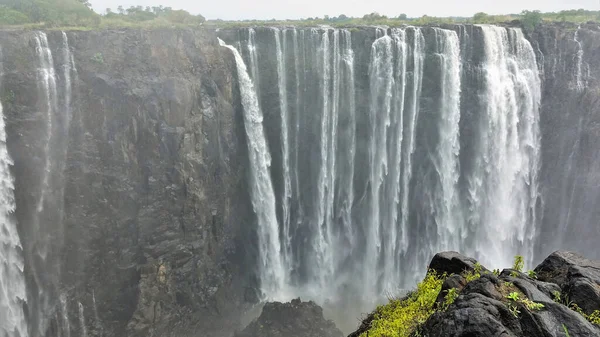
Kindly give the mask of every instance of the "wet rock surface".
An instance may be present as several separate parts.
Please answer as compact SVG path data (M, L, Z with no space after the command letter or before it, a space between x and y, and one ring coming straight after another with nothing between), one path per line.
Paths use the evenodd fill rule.
M254 321L240 333L235 334L235 337L332 337L343 337L342 332L337 328L333 322L324 318L322 308L317 305L313 302L302 302L299 298L288 303L270 302L265 305L259 318Z

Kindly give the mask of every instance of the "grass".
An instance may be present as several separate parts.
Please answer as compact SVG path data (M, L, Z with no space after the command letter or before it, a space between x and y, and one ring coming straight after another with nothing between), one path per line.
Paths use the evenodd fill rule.
M388 304L378 307L375 312L375 318L371 323L371 328L366 332L361 335L361 337L388 337L392 336L407 337L421 324L425 322L436 310L435 305L435 301L440 291L446 275L437 275L434 271L430 271L422 282L418 284L416 291L403 299L393 300Z
M444 301L439 306L435 302L441 290L442 285L447 275L439 275L430 270L423 281L419 283L416 290L406 297L401 299L393 299L387 304L378 307L373 314L374 319L370 322L370 328L359 336L362 337L407 337L414 333L418 334L420 325L427 321L430 316L436 312L445 311L451 306L460 295L460 289L449 289L444 296ZM520 316L521 310L535 311L544 310L544 305L531 300L511 282L502 282L496 288L503 298L503 302L511 313L516 317ZM467 271L461 274L468 282L472 282L480 278L482 274L487 273L480 264L476 263L472 271ZM523 258L517 255L513 268L523 270ZM600 321L600 312L585 316L586 318ZM493 274L501 274L498 270Z

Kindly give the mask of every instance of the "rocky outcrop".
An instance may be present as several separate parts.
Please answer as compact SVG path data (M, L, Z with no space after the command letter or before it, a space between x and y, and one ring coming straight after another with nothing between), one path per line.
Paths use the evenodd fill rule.
M240 333L235 334L235 337L341 337L343 336L341 331L336 328L333 322L324 318L322 308L317 305L313 302L303 302L299 299L295 299L288 303L270 302L265 305L259 318L254 321Z
M559 251L552 254L539 265L535 270L539 280L549 282L558 285L562 290L563 298L567 299L573 303L578 305L586 314L591 314L596 310L600 310L600 261L595 261L587 259L579 254L569 252Z
M438 310L415 332L413 336L443 337L462 336L476 337L493 336L516 337L541 337L578 336L591 337L600 335L600 326L592 324L581 314L564 305L558 298L562 287L563 297L576 298L589 310L600 310L600 304L594 302L597 297L590 296L589 285L595 284L598 261L590 261L576 254L567 252L556 252L550 256L536 268L539 278L533 278L523 273L513 270L505 270L498 276L491 273L485 273L479 278L470 282L461 289L462 284L458 283L460 295L446 310ZM444 271L450 267L437 264L438 272ZM463 256L453 254L456 260L471 260ZM512 294L517 294L518 300L507 298Z
M467 257L457 252L442 252L435 255L428 266L428 270L435 270L439 274L445 274L449 275L453 274L457 274L459 275L466 272L473 272L477 263L477 260L473 258Z

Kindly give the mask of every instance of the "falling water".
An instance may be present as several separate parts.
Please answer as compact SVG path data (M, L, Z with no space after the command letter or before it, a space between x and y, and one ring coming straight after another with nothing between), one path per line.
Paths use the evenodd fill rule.
M531 261L536 220L535 204L538 197L540 81L534 51L519 29L480 26L481 55L467 67L463 67L462 46L468 46L469 35L438 28L363 28L356 37L354 32L327 27L304 29L248 29L248 44L238 43L247 52L251 80L239 55L235 50L244 108L252 174L253 205L258 218L262 291L270 298L288 299L294 295L321 301L358 303L357 310L367 310L365 303L379 300L387 293L414 286L434 253L443 250L457 250L477 257L490 267L506 267L515 254L522 254ZM466 85L478 89L478 113L473 117L462 116L461 94ZM264 114L281 115L281 123L262 123L262 109L275 109ZM363 39L369 35L370 52L352 45L355 38ZM271 168L269 148L282 154ZM267 146L266 134L282 142ZM474 144L467 152L462 152L462 143ZM275 46L275 51L258 48L270 44ZM474 83L462 84L462 78L473 78ZM277 89L268 87L274 82L270 76L276 76ZM464 127L474 131L466 136L461 133ZM277 92L278 104L268 101ZM274 192L272 180L280 188Z
M390 117L390 121L392 129L390 132L391 136L390 172L388 182L389 192L385 209L389 211L389 216L384 218L383 229L383 240L384 254L383 277L384 281L383 288L384 292L391 293L396 290L400 283L399 278L399 268L398 261L400 256L398 228L399 209L401 188L401 174L403 133L404 125L403 115L405 107L406 89L407 86L406 79L408 56L407 36L405 30L397 29L392 29L392 36L397 55L395 63L395 76L392 91L394 94L391 108L393 112Z
M70 337L71 333L70 328L71 328L70 321L68 315L68 305L67 298L65 294L61 294L60 299L60 304L61 304L60 308L62 324L62 329L65 337Z
M413 167L412 165L416 139L416 129L420 106L419 105L421 94L423 75L423 66L425 55L425 42L423 34L419 28L414 28L413 31L412 61L412 84L411 103L409 109L405 115L407 119L405 133L406 145L403 149L402 184L402 193L400 209L401 209L400 230L400 241L399 245L400 249L403 253L407 251L409 243L409 225L408 221L409 217L409 203L410 193L409 188L413 172Z
M54 304L48 289L52 286L52 275L44 269L50 267L49 255L52 243L49 235L44 235L49 232L43 227L47 224L42 222L46 215L46 205L47 201L46 197L51 193L51 177L54 170L52 159L52 145L55 139L54 127L56 123L55 116L58 106L57 80L52 53L49 46L47 37L44 32L35 32L34 37L36 54L38 58L38 67L37 71L38 83L38 90L41 99L38 101L44 114L45 129L43 155L44 160L37 204L33 218L32 230L38 237L29 239L36 244L29 245L35 249L32 253L35 259L40 261L32 269L36 284L39 285L37 305L38 324L37 331L46 331L49 314L53 311Z
M291 273L292 235L290 228L290 208L291 194L290 159L290 147L288 131L288 122L287 79L286 73L287 69L284 55L286 55L286 31L281 31L275 28L273 30L275 40L277 63L277 70L279 94L279 104L281 112L281 137L282 143L281 145L283 157L283 179L284 183L283 190L283 198L281 202L283 206L283 248L282 252L285 265L289 267L287 273ZM281 39L281 35L283 35L283 45Z
M488 26L483 26L485 46L485 60L483 66L485 78L485 101L486 106L480 127L480 153L476 154L480 169L470 177L470 195L472 218L471 228L478 228L477 252L484 262L494 266L509 266L514 253L522 253L530 263L533 257L531 249L535 225L535 204L538 192L537 181L540 142L538 116L541 93L541 86L534 51L520 30Z
M230 46L219 40L220 45L229 49L233 52L236 62L242 101L244 109L244 121L247 137L250 160L252 204L258 219L259 227L258 235L259 239L260 263L259 270L261 278L261 288L264 294L270 298L275 299L282 297L285 286L286 275L280 254L281 248L279 237L279 230L275 208L275 197L269 171L271 163L271 157L267 145L263 128L263 117L253 83L249 76L246 66L240 54L234 47Z
M76 74L74 58L69 46L67 34L62 32L62 41L58 48L57 63L61 65L55 68L55 61L46 34L42 32L36 32L33 37L38 64L37 72L38 86L38 104L42 114L40 119L44 128L44 143L42 157L43 161L39 191L35 212L32 216L31 230L35 234L27 241L32 261L31 269L38 291L35 295L36 301L30 308L33 317L31 322L37 322L37 326L31 328L33 332L42 333L47 330L50 317L61 308L58 285L60 266L60 259L57 253L62 244L61 238L64 231L64 176L67 160L69 127L72 116L71 110L73 82L72 75ZM63 322L63 331L69 331L68 322Z
M389 35L383 35L374 42L371 48L371 62L369 68L370 97L369 116L370 129L369 158L370 176L369 180L370 188L370 214L366 220L371 223L364 224L369 228L367 236L367 251L364 265L369 266L376 266L382 249L380 233L382 229L381 216L381 190L388 169L387 154L387 132L390 125L390 120L392 93L394 82L392 39ZM365 273L363 283L366 290L372 290L377 281L377 274L371 273Z
M39 63L38 74L42 91L45 96L46 124L46 139L44 151L45 157L44 172L42 178L42 185L40 195L37 206L37 213L43 212L45 198L49 190L49 180L52 168L50 149L50 145L52 142L52 135L54 115L57 108L57 104L58 97L57 90L56 77L52 53L49 47L47 37L44 32L37 32L35 35L36 51Z
M78 301L79 318L81 337L87 337L88 335L86 324L86 322L84 312L84 307L82 303Z
M438 241L437 245L432 245L430 255L436 252L460 248L461 240L466 236L459 197L458 183L460 174L459 169L459 153L460 149L459 136L460 108L460 43L456 32L442 29L435 29L437 49L436 55L439 59L441 74L441 91L439 109L439 130L440 138L433 161L439 179L437 187L434 191L435 205L435 222L437 230L437 238L432 238L432 242Z
M340 137L340 146L338 150L339 155L342 159L337 166L340 173L338 188L338 214L335 216L341 220L341 231L339 238L341 247L338 251L339 260L343 261L350 257L352 253L351 249L355 244L354 230L352 224L352 206L354 198L354 170L356 139L356 113L355 90L354 57L354 53L352 49L351 34L349 30L342 30L343 49L341 52L341 77L339 86L341 91L340 94L340 120L339 124L343 123L347 126L338 130Z
M584 52L582 44L579 40L579 34L580 28L579 26L574 34L574 41L577 46L577 51L574 57L576 66L575 77L575 86L576 90L581 91L585 88L586 84L584 79L583 70L583 60Z
M8 337L28 337L28 332L23 305L26 301L26 288L24 276L24 264L20 239L13 216L16 206L14 196L14 181L9 169L13 164L6 145L7 137L5 129L5 120L2 103L0 101L0 335ZM4 69L1 62L0 70ZM0 61L2 56L0 51Z

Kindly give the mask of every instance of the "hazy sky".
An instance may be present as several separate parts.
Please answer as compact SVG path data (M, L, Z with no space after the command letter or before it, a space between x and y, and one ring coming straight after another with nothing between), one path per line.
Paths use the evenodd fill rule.
M228 20L247 19L295 19L327 15L334 16L341 14L349 16L361 16L367 13L376 12L390 16L397 16L403 12L412 17L418 17L425 14L433 16L471 16L478 11L494 14L518 13L526 9L530 10L537 9L544 11L556 11L566 9L576 9L581 8L593 10L600 10L600 0L403 0L256 0L162 0L97 0L91 0L94 9L99 12L103 12L107 8L115 9L120 5L127 7L133 5L152 6L159 5L170 6L176 9L184 9L194 14L201 14L210 20L219 18Z

